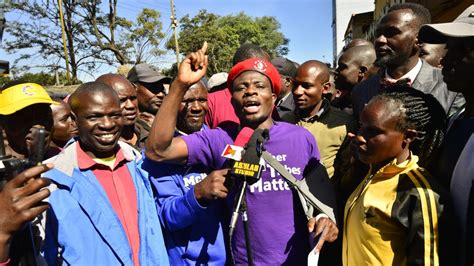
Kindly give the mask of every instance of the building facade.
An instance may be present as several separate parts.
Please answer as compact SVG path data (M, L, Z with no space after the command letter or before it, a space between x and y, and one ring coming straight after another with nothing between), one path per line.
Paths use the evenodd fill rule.
M346 31L348 23L354 13L355 14L373 11L374 9L374 0L332 0L333 6L333 19L332 23L333 35L333 56L336 62L338 56L345 44L344 39L344 35Z
M344 41L345 45L349 44L353 39L357 39L360 38L365 39L366 34L372 23L373 19L373 11L362 13L356 14L352 14L352 15L348 23L344 36Z
M399 3L411 2L420 4L427 8L430 11L432 19L432 23L440 23L451 22L469 6L474 2L471 0L405 0L375 0L374 14L374 18L372 24L368 30L366 34L367 39L373 40L375 28L380 18L387 13L388 9L393 5Z

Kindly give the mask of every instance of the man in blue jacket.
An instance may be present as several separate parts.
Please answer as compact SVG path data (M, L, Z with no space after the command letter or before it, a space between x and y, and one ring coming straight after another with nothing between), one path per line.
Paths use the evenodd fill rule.
M162 224L165 241L171 265L194 265L198 264L215 265L224 265L226 261L226 254L222 226L222 219L225 214L224 201L215 199L201 200L196 198L195 191L209 191L209 186L213 175L220 171L211 172L208 176L208 170L202 166L187 166L165 163L159 163L146 159L140 167L150 173L150 179L154 189L156 203L159 209L159 214ZM202 80L190 87L184 96L181 102L177 119L175 136L182 136L208 129L204 124L204 117L208 110L207 99L207 90Z
M169 264L164 245L160 225L147 175L136 166L141 162L141 155L127 144L119 141L123 123L119 97L113 89L103 83L92 82L81 85L71 96L70 103L79 133L79 138L68 143L62 152L48 161L54 164L54 168L44 174L57 188L52 191L49 199L50 207L47 213L45 239L43 247L44 256L49 265L63 264L82 265L165 265Z

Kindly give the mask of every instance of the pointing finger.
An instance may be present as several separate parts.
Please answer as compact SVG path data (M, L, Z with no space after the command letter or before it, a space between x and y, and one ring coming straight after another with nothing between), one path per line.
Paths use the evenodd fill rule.
M207 41L204 41L204 42L200 50L204 53L202 54L207 54L208 45Z

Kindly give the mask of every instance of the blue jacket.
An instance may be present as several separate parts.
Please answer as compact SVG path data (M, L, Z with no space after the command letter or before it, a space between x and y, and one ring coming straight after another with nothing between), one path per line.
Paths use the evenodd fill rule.
M171 265L194 265L198 264L215 265L224 265L226 261L226 255L224 239L222 227L222 221L226 214L224 201L213 201L206 207L200 205L197 201L194 195L194 185L206 177L207 173L203 168L180 165L162 163L158 163L145 159L139 167L148 172L154 189L155 199L162 224L165 241Z
M47 213L45 239L42 251L48 265L57 265L58 263L78 265L133 265L132 252L126 234L118 217L112 207L105 192L91 170L82 172L78 169L76 146L74 141L58 155L46 161L54 163L55 168L43 174L50 179L58 188L51 193L49 200L50 207ZM164 244L160 224L152 196L151 188L147 174L136 167L141 160L141 156L132 147L125 143L119 142L125 158L130 161L126 164L131 174L137 194L138 222L140 238L139 260L141 265L168 265L169 263Z

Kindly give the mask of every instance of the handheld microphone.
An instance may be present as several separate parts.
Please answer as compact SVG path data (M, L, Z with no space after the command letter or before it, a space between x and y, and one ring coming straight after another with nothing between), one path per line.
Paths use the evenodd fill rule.
M244 195L248 184L252 184L258 181L261 176L262 167L260 164L260 157L264 149L263 144L268 138L268 130L258 129L254 131L245 130L242 136L248 136L248 132L253 132L245 145L241 161L235 161L231 169L231 175L235 177L240 177L243 182L242 183L240 189L236 195L234 206L234 210L231 217L229 228L229 239L232 239L233 234L237 222L239 211L242 205L245 205ZM242 218L245 220L248 218ZM245 221L244 222L244 228L245 226Z
M235 140L233 145L229 144L227 144L224 150L221 155L221 156L234 161L241 161L244 150L245 145L247 144L251 137L254 131L254 130L248 127L243 127L237 136Z
M248 127L245 127L241 129L234 142L234 145L237 146L241 147L245 147L250 140L253 134L254 134L254 130Z
M262 168L260 164L260 157L263 150L263 144L267 135L268 135L268 130L256 129L253 133L245 146L241 161L235 161L231 169L231 174L235 176L239 176L246 180L250 185L257 182L261 175Z

